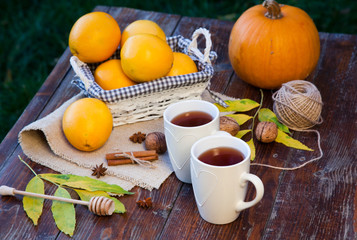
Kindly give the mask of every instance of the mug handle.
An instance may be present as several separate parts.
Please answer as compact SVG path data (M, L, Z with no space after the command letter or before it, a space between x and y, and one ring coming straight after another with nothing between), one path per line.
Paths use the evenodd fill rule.
M248 202L242 201L238 202L236 209L237 212L241 212L243 210L251 207L258 203L262 198L264 194L264 186L260 178L253 174L247 173L243 173L241 176L241 182L242 184L246 184L247 181L250 181L254 186L256 190L256 195L254 199Z

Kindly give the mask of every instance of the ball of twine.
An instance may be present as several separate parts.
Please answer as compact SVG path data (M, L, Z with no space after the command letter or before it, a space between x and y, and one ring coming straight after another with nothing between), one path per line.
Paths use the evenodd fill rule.
M320 134L317 130L306 130L318 124L322 123L321 113L323 104L321 99L321 95L316 86L309 82L302 80L295 80L284 84L282 86L278 91L274 93L272 97L274 101L273 110L280 122L281 122L291 129L304 132L315 132L317 135L317 140L318 148L320 152L320 156L307 161L300 165L295 167L280 167L267 164L257 163L253 163L250 165L262 166L280 170L296 170L302 168L308 164L323 158L323 152L321 147Z
M323 120L321 116L322 106L323 105L320 92L318 90L315 85L307 81L301 80L295 80L283 84L281 88L278 91L274 93L272 97L274 101L273 110L276 115L281 122L291 129L296 130L302 130L311 128L317 124L321 124Z

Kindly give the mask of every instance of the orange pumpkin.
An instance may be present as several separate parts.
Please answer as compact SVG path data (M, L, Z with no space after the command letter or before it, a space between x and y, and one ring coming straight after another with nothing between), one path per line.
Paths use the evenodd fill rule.
M274 89L280 87L281 84L292 80L304 79L313 71L317 64L320 54L320 44L319 35L316 26L306 12L298 8L286 5L279 5L275 0L267 0L261 5L253 6L242 14L233 26L229 41L229 56L231 64L235 72L241 79L254 86L266 89Z

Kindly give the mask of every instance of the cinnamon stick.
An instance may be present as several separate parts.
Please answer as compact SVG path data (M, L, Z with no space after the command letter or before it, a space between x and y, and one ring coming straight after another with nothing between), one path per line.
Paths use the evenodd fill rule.
M146 151L142 151L124 152L110 153L106 154L106 159L109 167L110 166L114 166L126 164L135 164L136 162L131 159L127 156L123 155L124 153L127 155L132 156L140 160L147 161L151 162L158 159L158 155L155 150L150 150Z
M107 162L108 166L114 166L128 164L135 164L137 163L129 158L123 158L121 159L108 159ZM151 162L156 160L158 159L158 155L154 156L144 157L138 158L138 159Z
M127 154L132 155L136 158L148 157L152 156L156 156L157 154L155 150L148 150L146 151L142 151L124 152ZM119 155L124 153L122 152L118 152L116 153L110 153L106 154L106 160L127 159L127 157L123 156L121 156Z

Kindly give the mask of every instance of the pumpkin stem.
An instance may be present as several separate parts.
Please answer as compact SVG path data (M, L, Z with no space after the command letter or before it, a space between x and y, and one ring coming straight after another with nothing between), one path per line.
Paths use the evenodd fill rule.
M269 11L264 15L267 17L271 19L278 19L282 18L281 9L279 3L278 3L274 0L265 0L262 5L264 7Z

